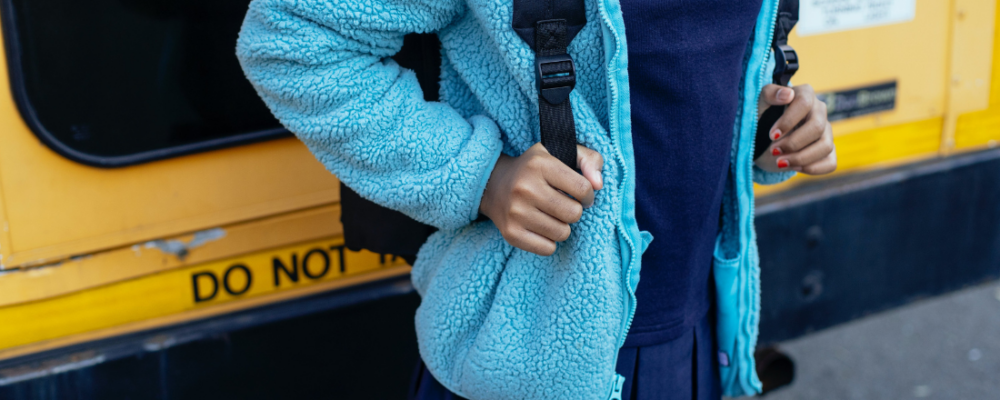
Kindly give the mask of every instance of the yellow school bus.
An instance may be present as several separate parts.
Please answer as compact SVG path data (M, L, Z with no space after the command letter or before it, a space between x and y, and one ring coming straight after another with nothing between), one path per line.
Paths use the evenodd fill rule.
M403 390L416 357L411 315L418 302L408 282L409 266L399 258L344 248L338 180L271 116L242 75L232 49L248 0L177 1L159 0L5 0L0 5L4 55L0 69L0 131L0 398L272 398L277 397L396 398ZM802 68L793 83L810 83L830 106L841 169L830 178L796 178L776 186L758 188L758 218L764 285L762 342L778 341L924 296L995 277L1000 254L989 247L1000 239L999 182L1000 158L1000 68L994 0L898 0L871 2L860 16L810 0L802 0L803 20L788 42L797 49ZM884 290L856 296L848 289L861 283L878 284ZM941 260L963 263L963 269L942 271ZM860 222L875 218L875 228L865 232Z

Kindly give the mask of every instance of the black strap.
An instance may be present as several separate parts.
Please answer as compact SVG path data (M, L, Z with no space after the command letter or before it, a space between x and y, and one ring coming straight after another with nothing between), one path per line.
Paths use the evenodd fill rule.
M788 86L791 78L797 71L799 67L797 54L794 49L787 44L788 36L798 21L799 17L799 0L780 0L772 46L774 53L776 65L772 78L772 82L779 85ZM753 160L759 158L770 145L771 141L769 133L771 128L783 114L786 106L772 106L765 111L758 122L755 140L755 146Z
M779 4L777 20L774 38L775 41L786 45L788 36L798 21L799 19L799 0L781 0Z
M575 68L572 60L567 53L567 45L566 20L553 20L539 21L536 30L536 76L539 94L538 100L541 143L554 157L573 169L577 168L576 132L569 95L575 86Z
M562 19L566 21L567 29L566 43L569 44L586 23L586 17L584 0L513 0L512 28L528 46L535 50L535 32L538 22L545 20Z
M569 96L576 83L575 66L567 51L568 45L585 23L585 10L583 0L515 0L512 26L518 34L535 52L535 70L538 95L541 142L548 152L571 168L577 169L576 129Z
M782 85L787 86L791 78L797 71L799 67L797 54L793 48L788 45L788 37L790 33L799 20L799 0L780 0L779 7L772 45L775 53L776 61L776 67L773 77L773 82Z

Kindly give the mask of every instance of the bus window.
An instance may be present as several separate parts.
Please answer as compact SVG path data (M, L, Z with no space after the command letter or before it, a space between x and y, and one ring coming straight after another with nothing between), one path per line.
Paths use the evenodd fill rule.
M236 40L249 0L4 0L2 12L4 33L12 92L22 116L39 139L55 151L75 161L94 166L116 167L287 135L245 79L235 56Z

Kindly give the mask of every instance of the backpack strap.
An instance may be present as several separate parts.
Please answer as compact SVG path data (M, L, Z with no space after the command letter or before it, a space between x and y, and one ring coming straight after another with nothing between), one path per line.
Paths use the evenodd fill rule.
M787 87L792 76L796 73L799 68L797 54L793 48L788 45L788 37L790 33L799 20L799 0L780 0L772 48L773 47L776 58L776 67L773 77L773 82Z
M586 23L584 0L514 0L512 26L521 39L525 41L535 53L535 71L538 96L541 142L548 152L571 168L577 169L576 130L569 96L576 84L575 66L567 51L568 45Z
M775 69L772 78L772 83L787 86L793 76L799 68L797 52L787 43L789 34L799 20L799 0L780 0L772 44L776 63ZM760 157L771 143L769 132L771 128L783 114L785 106L777 107L773 106L767 109L758 122L755 141L754 160Z

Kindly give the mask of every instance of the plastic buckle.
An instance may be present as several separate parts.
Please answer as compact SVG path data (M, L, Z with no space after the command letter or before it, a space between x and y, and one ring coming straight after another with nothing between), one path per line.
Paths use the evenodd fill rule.
M773 82L787 87L793 75L799 70L798 57L796 51L790 46L786 44L776 44L774 53L775 53L776 66L774 71Z
M570 93L575 87L576 80L575 75L575 65L571 57L567 54L558 54L560 55L536 56L535 63L536 80L540 94L549 103L555 105L560 104L567 99Z

